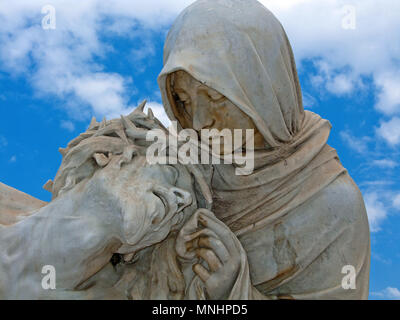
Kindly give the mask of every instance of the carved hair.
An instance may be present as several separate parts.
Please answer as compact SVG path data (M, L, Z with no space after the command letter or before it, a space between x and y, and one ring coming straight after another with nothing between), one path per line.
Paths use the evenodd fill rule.
M104 167L109 163L113 156L121 156L120 164L129 163L135 155L146 155L146 150L150 143L146 141L146 136L149 130L156 129L162 129L167 135L168 131L153 114L152 110L149 107L148 116L142 112L147 101L143 101L130 115L108 121L104 118L101 123L97 122L95 118L93 118L86 132L82 133L76 138L69 142L67 148L59 150L63 157L62 163L55 178L54 183L50 181L45 185L45 189L53 193L53 199L57 198L60 194L71 189L77 184L84 179L90 177L100 168ZM184 165L195 178L197 189L204 198L205 207L211 207L212 198L209 184L206 180L205 175L201 166L191 165Z

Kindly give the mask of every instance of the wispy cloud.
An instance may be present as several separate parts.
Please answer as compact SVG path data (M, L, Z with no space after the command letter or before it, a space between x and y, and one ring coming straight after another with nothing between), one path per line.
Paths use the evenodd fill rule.
M379 254L375 252L371 252L371 257L376 260L386 265L391 265L393 260L389 259L383 257Z
M376 133L392 146L397 147L400 143L400 121L394 117L400 115L400 60L398 59L400 50L400 39L397 34L400 29L400 20L397 15L400 10L400 2L396 0L383 0L378 3L374 0L332 0L328 1L312 0L295 0L291 1L271 0L261 0L281 21L292 43L298 64L301 68L303 61L313 61L316 73L308 75L310 82L322 95L327 92L339 96L347 96L359 92L372 92L375 97L374 108L386 118ZM354 28L343 28L343 23L349 16L346 6L354 9ZM365 148L361 145L357 146L353 144L356 151Z
M340 94L357 89L358 85L363 82L363 77L372 75L376 85L384 91L393 87L388 81L395 82L391 73L399 67L395 68L400 46L400 39L391 30L399 30L400 26L398 15L400 4L397 0L381 0L378 6L375 0L333 0L329 1L305 0L282 1L278 0L261 0L262 3L272 10L281 21L286 30L293 45L296 57L298 61L315 58L320 63L317 67L319 75L323 77L325 88ZM355 28L344 28L343 23L349 15L345 8L352 5L355 15ZM389 93L389 100L394 107L399 101L400 97ZM392 110L400 113L400 104Z
M380 227L381 223L386 219L388 212L386 207L383 202L380 198L377 192L372 192L364 194L364 199L368 216L371 232L376 232L381 230Z
M352 74L347 71L347 72L335 70L328 62L323 60L319 58L314 63L315 68L317 69L318 73L310 76L311 82L313 85L319 89L324 89L329 92L338 96L342 96L351 94L357 86L361 86L361 84L357 78Z
M303 91L303 100L304 108L308 108L310 109L316 106L317 104L317 99L310 94L306 92Z
M400 118L396 117L395 117L390 120L385 122L385 121L380 122L380 126L376 131L378 136L384 139L389 145L393 146L397 146L400 142Z
M0 135L0 148L6 147L8 145L8 141L5 137Z
M132 108L129 101L135 88L135 79L108 72L97 58L106 56L113 49L111 44L103 41L101 35L108 34L115 38L125 37L156 30L165 30L183 8L195 1L191 0L152 0L144 1L113 0L107 1L91 0L72 7L68 1L55 0L51 3L56 8L57 25L56 30L43 30L40 25L42 17L41 8L48 2L43 0L19 0L0 6L0 68L13 74L24 73L38 93L45 95L51 94L71 102L66 105L72 113L82 116L82 107L87 118L91 112L99 116L124 113ZM392 115L400 113L400 99L397 88L400 80L396 63L400 46L400 40L390 31L400 29L400 21L395 13L400 10L400 1L382 0L378 6L374 0L333 0L329 1L309 0L282 1L278 0L261 0L282 22L293 45L298 62L315 59L317 73L313 79L329 92L339 95L346 95L363 87L363 77L371 75L375 85L379 91L376 108L383 113ZM151 39L147 37L141 50L132 49L132 59L140 61L154 54L155 49ZM355 30L346 30L342 26L345 15L343 8L347 5L354 5L357 22ZM391 138L390 142L396 144L399 139ZM385 20L376 18L384 14Z
M386 187L390 186L394 184L394 181L390 180L376 180L372 181L366 181L362 182L359 184L361 187L374 188L379 188Z
M341 138L346 144L349 148L361 154L366 153L368 150L368 143L371 142L372 138L364 136L365 137L357 137L353 136L349 130L344 131L340 132L340 136Z
M376 107L377 109L387 115L399 114L400 110L400 73L397 69L393 71L380 74L376 77L376 83L379 89L377 102Z
M152 0L144 2L140 1L114 0L108 1L92 0L73 6L67 1L59 0L52 1L56 14L56 30L43 30L41 26L42 15L40 10L48 1L36 0L21 0L0 5L0 70L16 75L22 75L30 81L35 90L36 95L44 97L53 95L63 100L70 115L78 119L87 118L92 114L109 117L129 112L135 107L129 102L135 92L135 81L130 77L107 71L99 58L103 58L113 51L112 44L103 40L101 36L110 35L116 40L119 36L124 38L153 31L162 30L187 5L192 2L182 0L170 1ZM137 62L153 55L155 48L149 37L145 37L144 46L140 49L132 49L132 59Z
M393 202L393 207L398 210L400 211L400 193L394 197Z
M75 126L73 122L69 121L67 121L63 120L62 122L61 120L60 126L64 129L69 130L67 131L73 132L75 130Z
M387 168L391 169L395 168L399 165L397 162L390 159L382 159L378 160L375 160L372 162L372 166L374 166L382 168Z
M167 129L169 127L171 123L163 108L162 104L158 104L160 103L150 101L150 102L147 103L144 111L147 112L149 107L150 108L151 108L154 114Z
M19 0L0 7L0 68L13 74L24 73L32 83L38 94L47 95L52 94L68 101L67 107L72 114L89 117L89 112L99 116L126 113L134 107L129 102L135 89L135 79L107 71L97 58L106 56L113 49L112 44L103 42L101 35L109 34L116 38L165 29L182 10L194 0L154 0L144 1L113 0L107 1L93 0L74 6L64 0L53 0L52 5L56 8L57 25L56 30L42 30L40 23L42 18L41 9L47 2L43 0ZM400 29L400 22L395 13L400 9L400 2L391 0L384 0L377 6L375 0L334 0L330 1L304 0L281 1L273 0L260 0L263 4L273 11L282 22L292 42L298 62L315 59L317 74L313 76L315 83L322 86L329 92L339 95L346 95L363 86L363 77L372 75L374 83L379 91L376 108L383 113L392 115L400 113L400 98L398 88L400 77L395 64L400 48L400 40L388 31ZM147 36L143 48L131 50L132 59L139 62L154 54L155 46ZM357 22L355 30L346 30L342 26L345 15L343 8L347 5L354 5ZM400 137L381 134L392 144L398 144ZM385 22L380 21L375 17L385 14ZM312 107L312 102L305 95L306 102ZM138 71L144 67L139 63Z
M400 290L394 287L387 287L387 288L381 291L377 292L372 292L371 295L374 296L389 300L400 300Z

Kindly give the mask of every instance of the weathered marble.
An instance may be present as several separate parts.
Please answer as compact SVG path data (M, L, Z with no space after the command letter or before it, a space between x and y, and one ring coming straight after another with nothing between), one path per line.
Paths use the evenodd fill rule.
M217 128L244 129L255 127L264 140L255 150L255 170L251 175L241 176L235 175L235 165L216 165L212 179L213 199L212 213L239 239L242 248L235 249L236 267L232 273L229 265L221 262L224 257L214 249L217 257L206 258L215 268L198 268L198 276L205 285L204 291L213 297L267 298L322 299L364 299L368 297L370 250L369 228L365 207L360 191L340 162L336 151L327 144L332 124L311 111L304 111L301 89L292 49L287 36L281 25L271 12L255 0L199 0L187 8L176 20L168 34L164 48L164 66L158 79L165 109L170 119L179 121L182 128L207 129ZM345 266L350 266L354 272L355 288L347 289L342 286ZM234 285L226 278L228 274L239 274ZM249 277L244 271L249 263ZM224 242L219 234L216 238ZM206 279L213 279L212 284Z
M181 13L169 32L164 49L164 66L158 79L165 109L170 119L179 121L179 129L254 129L255 137L255 171L248 175L235 175L236 164L206 165L150 165L145 156L149 143L145 134L152 129L165 130L150 110L148 116L143 113L144 103L128 116L98 123L94 118L88 129L62 149L63 160L55 179L44 186L54 197L48 204L0 184L0 298L72 299L365 299L368 295L370 244L367 215L360 191L340 162L336 151L327 144L331 128L330 122L303 108L301 89L291 47L283 28L272 14L256 0L199 0ZM43 290L41 269L46 265L53 265L57 271L56 290ZM354 287L343 286L343 266L354 268Z
M107 139L124 140L120 138L96 135L101 129L86 132L86 138L66 152L58 175L66 178L64 183L51 202L46 205L29 197L26 203L30 210L36 205L38 209L31 211L29 216L20 216L20 221L6 226L0 225L0 297L9 299L22 298L87 298L91 297L114 298L119 297L127 298L124 291L107 296L105 292L110 291L121 275L111 268L111 257L116 254L127 263L133 260L136 253L145 248L161 242L172 232L179 230L185 220L197 207L192 178L187 169L181 166L157 165L148 165L141 148L125 137L127 143L119 145L121 149L112 153L106 140L100 142L98 138ZM54 266L56 270L57 290L43 290L41 283L43 276L41 272L44 265ZM108 159L107 163L97 160L100 154L107 154ZM110 127L119 120L104 123L104 128ZM4 187L1 196L5 197L11 189ZM88 291L84 288L99 283L101 290L95 286ZM9 202L18 201L22 198L7 198ZM99 281L103 272L109 275ZM20 201L20 208L26 202ZM125 121L132 123L127 117Z

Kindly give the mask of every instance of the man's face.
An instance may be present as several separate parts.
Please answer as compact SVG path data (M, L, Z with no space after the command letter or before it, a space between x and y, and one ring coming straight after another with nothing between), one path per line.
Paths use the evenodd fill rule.
M178 171L175 167L164 165L149 165L144 156L134 157L131 162L120 166L119 157L115 156L107 166L97 171L84 188L92 202L103 205L98 210L114 210L109 215L111 220L113 215L122 215L122 221L123 246L118 252L124 254L130 253L163 240L171 230L177 229L184 219L184 209L192 204L194 197L189 174L183 169ZM186 189L176 187L177 183L181 185Z

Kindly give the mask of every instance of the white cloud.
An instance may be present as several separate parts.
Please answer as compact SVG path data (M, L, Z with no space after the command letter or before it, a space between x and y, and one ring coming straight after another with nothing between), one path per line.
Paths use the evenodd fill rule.
M400 142L400 119L399 117L395 117L390 120L386 122L381 122L380 127L376 129L378 136L379 136L384 139L387 143L393 146L397 146Z
M160 104L156 102L148 102L146 105L145 110L143 110L147 113L148 112L148 108L151 108L156 118L158 118L163 125L167 128L169 127L171 123L167 115L164 110L163 106Z
M304 1L298 0L287 1L271 0L261 0L278 18L282 22L292 44L298 65L301 70L303 61L313 61L317 73L308 76L312 84L322 92L328 92L340 96L349 95L361 90L373 90L376 96L375 109L384 115L394 117L400 113L400 47L400 20L398 16L400 9L400 1L394 0L382 0L378 3L373 0L329 0L325 1L315 0ZM400 143L400 126L394 127L399 121L394 119L383 124L377 134L383 138L391 145L396 146ZM355 30L342 28L343 19L347 16L343 8L350 5L355 9L356 26ZM366 78L372 80L374 86L367 86Z
M376 83L380 90L378 94L378 101L376 106L378 110L388 115L399 113L400 107L400 72L391 72L378 75L376 79Z
M371 294L375 296L380 297L384 299L396 300L400 300L400 290L396 288L392 287L387 287L387 288L379 292L372 292Z
M357 152L361 154L366 153L368 150L368 144L371 140L371 138L367 137L363 137L359 138L354 136L348 131L343 131L339 133L342 139L348 146L348 147Z
M317 103L317 99L313 97L313 96L308 93L303 91L302 93L303 97L303 102L304 108L308 108L310 109L316 106L318 102Z
M5 147L8 145L8 141L5 137L0 135L0 148Z
M394 184L394 182L390 180L377 180L373 181L365 181L360 183L360 186L370 188L386 187L390 186Z
M328 72L325 85L333 85L332 80L335 74L346 73L346 78L341 77L335 80L337 85L338 93L354 90L362 79L362 76L373 76L375 80L380 79L383 75L392 70L400 51L400 40L397 35L400 28L400 21L397 14L400 9L400 2L395 0L381 0L378 5L375 0L335 0L321 1L317 0L299 1L260 0L280 19L292 43L297 61L301 61L305 59L320 59L329 69L320 69L319 73ZM355 7L356 29L343 29L343 23L347 13L342 9L349 5ZM383 87L383 83L377 82L378 87Z
M378 160L374 160L372 163L373 166L375 166L383 168L387 168L392 169L398 166L398 163L392 160L388 159L382 159Z
M384 168L388 168L391 169L396 168L399 164L396 162L392 160L388 159L382 159L380 160L375 160L371 163L374 165L378 167Z
M380 231L380 224L386 219L387 215L387 209L386 209L384 204L383 203L379 198L378 193L374 192L371 192L364 195L364 199L368 216L371 232L375 232Z
M61 120L60 126L65 129L71 132L73 132L75 130L75 126L73 122L69 121L67 121L63 120L62 122Z
M148 101L144 109L144 113L148 114L148 109L151 108L156 118L159 119L162 124L167 128L168 128L171 123L167 115L166 114L162 104L152 101ZM120 113L115 112L113 113L109 113L106 118L108 119L112 119L119 118L121 114L123 115L127 115L131 112L136 108L136 106L130 109L127 109ZM139 101L142 102L143 100ZM139 102L138 105L140 104Z
M391 265L392 264L392 260L390 259L388 259L375 252L372 251L371 253L371 257L376 260L382 263L387 265Z
M191 0L112 0L108 1L90 0L74 5L65 0L54 0L50 3L56 8L57 30L42 30L40 23L42 18L41 7L49 2L45 0L19 0L0 3L0 68L13 74L23 73L32 83L38 94L46 95L53 94L68 102L67 106L74 115L89 117L89 112L99 116L124 113L133 108L128 103L134 91L135 80L113 73L107 73L95 57L104 57L112 48L110 44L102 42L101 34L125 37L133 37L145 34L150 30L164 30L185 7L195 1ZM281 21L289 36L300 68L303 61L314 60L317 73L309 76L313 83L338 96L351 94L356 90L364 88L364 77L371 77L379 91L375 105L377 110L388 115L400 114L399 92L400 77L398 61L400 55L399 18L400 2L395 0L381 0L378 5L375 0L261 0ZM345 15L343 7L350 4L356 8L356 30L346 30L342 26ZM147 38L143 50L132 50L132 58L141 61L154 53L155 47Z
M327 90L338 95L342 95L351 93L354 89L354 85L353 81L346 75L344 74L340 74L335 76L328 82L326 86Z
M115 113L125 113L129 107L128 106L124 97L125 93L125 85L127 80L117 74L101 73L95 73L93 74L89 74L73 79L69 84L72 86L69 88L65 86L66 90L71 90L83 101L92 106L96 114L108 116Z
M323 88L329 92L334 94L340 96L346 95L351 93L357 85L361 86L354 77L354 75L348 72L339 72L335 70L329 63L323 60L314 61L314 65L318 71L318 74L314 75L310 75L310 79L312 84L319 89Z
M393 207L394 207L398 210L400 210L400 194L399 194L395 196L393 200Z
M30 81L39 96L55 95L65 101L70 115L78 119L87 118L92 114L100 117L126 113L133 108L128 102L135 92L133 79L114 73L105 72L97 57L105 57L113 49L109 44L102 42L101 35L108 34L113 36L130 37L140 36L148 30L161 30L187 5L192 1L179 0L171 1L152 0L144 2L137 0L114 0L108 1L90 0L74 5L64 0L55 0L50 3L56 8L56 30L43 30L41 26L42 15L41 8L49 2L40 0L20 0L12 2L0 2L0 69L15 75L22 75ZM132 60L139 61L153 54L155 49L148 37L144 37L144 50L132 50Z
M392 299L396 299L400 300L400 293L399 289L391 287L387 287L385 291L386 291L386 295L390 298Z

